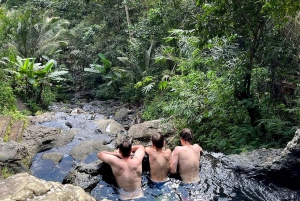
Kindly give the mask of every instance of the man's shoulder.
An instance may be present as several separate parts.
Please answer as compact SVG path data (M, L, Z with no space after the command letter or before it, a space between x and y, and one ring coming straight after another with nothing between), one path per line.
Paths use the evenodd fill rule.
M201 147L197 144L193 144L193 149L198 152L199 150L199 152L203 151Z
M162 151L166 154L171 154L171 150L170 149L166 149Z
M176 146L173 151L174 152L180 152L185 148L182 146Z
M154 150L153 151L152 147L145 147L145 151L147 154L151 154Z

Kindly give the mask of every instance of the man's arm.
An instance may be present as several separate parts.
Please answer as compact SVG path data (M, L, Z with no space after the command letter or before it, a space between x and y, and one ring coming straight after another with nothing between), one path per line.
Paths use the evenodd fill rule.
M152 148L151 147L147 147L146 146L145 151L148 155L151 154Z
M178 148L175 147L175 148L171 154L170 166L169 169L170 167L170 172L171 174L175 174L177 172L178 160L178 153L179 155L178 150Z
M142 161L145 154L145 150L144 146L140 145L135 145L133 146L132 147L132 152L133 152L135 153L133 158L136 158L140 161Z
M118 161L121 157L122 158L121 154L117 152L111 152L103 151L99 153L98 154L98 158L102 161L109 164L110 165L115 164L113 163L117 163L117 159Z
M196 146L199 151L201 157L203 155L203 151L202 147L201 147L197 144L192 145L195 146Z

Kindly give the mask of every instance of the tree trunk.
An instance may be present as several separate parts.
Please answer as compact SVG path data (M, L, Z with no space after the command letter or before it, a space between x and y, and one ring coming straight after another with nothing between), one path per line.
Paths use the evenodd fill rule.
M125 3L125 9L127 22L128 26L129 36L130 42L132 42L133 36L133 35L130 29L131 23L129 13L129 9L127 5Z

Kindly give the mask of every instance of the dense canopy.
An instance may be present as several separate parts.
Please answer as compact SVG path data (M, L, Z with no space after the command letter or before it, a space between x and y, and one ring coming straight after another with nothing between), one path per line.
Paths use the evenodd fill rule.
M96 99L117 99L144 107L143 118L149 120L164 117L173 120L177 128L190 127L195 133L194 142L198 143L207 150L229 153L236 153L264 147L271 148L283 147L292 137L299 124L300 110L299 78L300 70L300 5L298 1L290 0L247 0L127 0L11 0L0 2L0 111L2 115L16 113L15 98L20 99L29 106L31 114L46 109L52 102L59 101L69 102L76 91L87 91Z

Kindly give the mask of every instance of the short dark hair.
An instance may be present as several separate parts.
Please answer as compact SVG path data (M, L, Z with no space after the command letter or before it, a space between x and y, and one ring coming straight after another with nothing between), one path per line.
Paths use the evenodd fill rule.
M180 133L180 138L181 138L186 141L191 142L193 138L193 134L191 130L192 129L186 128L184 128Z
M156 134L153 134L151 138L152 142L155 146L156 147L160 149L163 148L164 144L164 136L158 133L154 133Z
M124 138L118 146L120 152L123 157L129 157L131 153L132 145L131 140L130 140L126 138L125 139Z

